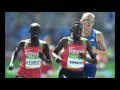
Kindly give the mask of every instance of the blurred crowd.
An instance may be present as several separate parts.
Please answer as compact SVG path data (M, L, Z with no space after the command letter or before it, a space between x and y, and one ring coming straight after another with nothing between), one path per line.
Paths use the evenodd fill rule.
M81 17L84 12L6 12L5 15L5 50L6 56L4 57L10 59L12 53L15 49L20 40L29 38L30 36L28 29L29 29L29 25L34 22L36 22L40 24L41 26L41 33L39 37L40 39L45 40L49 43L50 43L51 48L54 48L60 39L65 36L69 36L70 34L70 30L71 26L74 21L79 21ZM110 59L114 60L115 52L115 12L93 12L95 15L95 23L93 27L94 28L102 32L103 34L105 39L105 43L108 51L109 57ZM50 39L51 37L51 40L47 40L49 36Z

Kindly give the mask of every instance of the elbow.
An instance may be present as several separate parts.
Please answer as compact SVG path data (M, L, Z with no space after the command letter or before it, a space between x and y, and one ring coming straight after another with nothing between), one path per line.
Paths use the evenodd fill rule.
M49 58L46 62L46 64L51 65L52 64L52 60L50 59Z
M90 64L97 65L97 61L92 61L94 62L90 62L92 63Z
M19 54L17 52L13 52L13 55L16 56Z
M97 60L96 60L92 63L95 65L97 65Z
M97 60L95 58L91 63L95 65L97 65Z
M58 51L56 50L52 51L57 55L58 55Z
M100 55L102 55L107 58L108 58L108 54L107 51L105 51Z

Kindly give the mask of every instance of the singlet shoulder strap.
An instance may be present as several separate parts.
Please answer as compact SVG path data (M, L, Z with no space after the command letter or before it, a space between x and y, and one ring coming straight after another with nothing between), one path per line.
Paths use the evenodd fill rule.
M28 45L30 41L30 39L26 39L24 40L25 44L24 47L28 46Z
M72 42L73 42L73 37L71 36L67 37L66 37L68 41L68 45L69 44Z
M81 38L81 39L83 43L83 45L87 45L87 39L82 37Z
M46 42L42 40L39 39L39 46L42 47L43 47L44 44L46 44ZM25 41L24 39L25 44L24 47L28 46L28 45L30 41L30 39L26 39Z
M39 46L42 47L43 47L44 44L46 44L48 43L44 41L39 39Z

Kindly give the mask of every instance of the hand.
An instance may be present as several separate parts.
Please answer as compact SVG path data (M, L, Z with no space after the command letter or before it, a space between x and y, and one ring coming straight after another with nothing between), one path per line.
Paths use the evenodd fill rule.
M61 63L62 59L61 58L57 58L56 61L57 63Z
M80 52L78 58L83 59L85 59L85 57L86 59L85 54L81 53Z
M14 65L12 64L9 65L9 70L13 70L14 69Z
M52 60L50 59L45 59L44 62L49 65L53 64L52 63Z
M43 52L39 52L39 56L42 60L44 57L44 53Z

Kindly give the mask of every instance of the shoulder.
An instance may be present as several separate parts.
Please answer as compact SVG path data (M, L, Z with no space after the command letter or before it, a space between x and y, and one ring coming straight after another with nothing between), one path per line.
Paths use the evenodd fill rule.
M101 31L97 30L94 29L94 30L96 33L98 39L102 37L103 37L103 33Z
M43 44L47 44L47 42L39 39L39 43Z
M23 39L25 40L21 40L20 43L25 43L29 41L31 39Z
M98 36L100 34L101 36L102 32L101 31L94 29L93 29L96 33Z
M65 42L68 38L69 37L64 37L58 42Z
M102 32L101 32L97 30L96 31L96 40L98 41L99 40L103 40L104 37Z
M22 40L19 42L19 46L23 47L27 45L29 43L30 39L25 39L23 40Z
M65 40L71 37L64 37L60 40Z
M81 41L82 40L84 45L86 45L89 41L87 38L81 37Z
M81 37L81 40L86 41L88 41L88 39L83 37Z
M39 45L44 48L47 49L48 47L48 46L47 42L39 39Z

